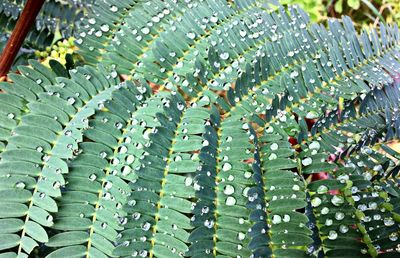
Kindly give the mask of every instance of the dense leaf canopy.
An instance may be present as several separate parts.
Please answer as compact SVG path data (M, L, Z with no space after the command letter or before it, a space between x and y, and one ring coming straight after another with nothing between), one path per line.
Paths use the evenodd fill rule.
M19 68L20 74L8 75L14 83L1 83L0 88L7 93L0 95L0 257L27 257L35 249L44 257L227 257L398 257L400 251L399 228L400 215L399 154L391 145L400 137L399 101L400 97L400 35L397 25L381 25L379 30L356 32L349 17L329 21L329 27L310 23L307 14L297 6L287 9L263 1L243 0L228 2L221 0L180 1L168 0L134 1L105 0L97 1L79 29L78 50L87 64L68 71L50 69L35 61ZM322 174L324 179L310 180Z

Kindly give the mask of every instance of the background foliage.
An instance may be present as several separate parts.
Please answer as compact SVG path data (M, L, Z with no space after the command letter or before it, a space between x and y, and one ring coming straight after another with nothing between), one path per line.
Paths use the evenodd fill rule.
M65 65L52 61L40 63L31 59L28 66L19 66L0 87L5 93L0 94L0 257L26 257L32 253L42 257L242 257L395 257L400 253L399 226L400 217L399 153L393 146L400 136L399 92L400 58L400 36L397 24L381 24L369 30L357 30L349 17L327 21L326 26L312 22L306 12L296 7L272 7L265 1L160 1L107 0L96 2L78 29L76 43L82 64L66 60Z
M44 51L51 55L52 45L61 39L67 39L74 35L74 31L84 14L90 11L93 0L46 0L46 1L33 26L25 41L24 45L15 61L14 69L18 64L26 64L27 59L35 58L35 50L37 59L39 56L46 57L44 54L40 55L39 52ZM25 4L26 0L8 0L0 2L0 25L1 29L0 38L0 50L1 52L16 23L20 15Z

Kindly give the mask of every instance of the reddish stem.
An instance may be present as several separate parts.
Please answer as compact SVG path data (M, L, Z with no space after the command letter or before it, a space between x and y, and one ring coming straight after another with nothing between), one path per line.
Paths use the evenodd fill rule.
M28 0L21 14L11 35L4 49L0 58L0 77L6 76L12 65L14 60L20 49L30 29L36 18L36 17L45 1L46 0Z

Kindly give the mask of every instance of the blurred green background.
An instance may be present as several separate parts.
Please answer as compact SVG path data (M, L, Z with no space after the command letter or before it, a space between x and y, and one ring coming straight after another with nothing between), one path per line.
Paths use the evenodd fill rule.
M280 2L285 5L296 4L300 6L309 13L313 21L320 22L324 22L330 17L339 18L343 15L350 16L359 28L363 28L379 24L379 21L394 22L400 25L400 0L378 0L374 1L368 0L297 0L281 0Z

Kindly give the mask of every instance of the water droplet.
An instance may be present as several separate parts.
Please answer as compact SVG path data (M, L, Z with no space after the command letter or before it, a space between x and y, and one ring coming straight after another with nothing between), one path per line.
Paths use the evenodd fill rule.
M110 183L109 181L105 183L104 187L106 190L110 190L111 189L113 185L111 181Z
M308 157L302 160L302 165L305 166L311 165L313 161L312 160L310 157Z
M108 32L109 30L110 29L108 24L105 24L101 25L100 29L104 32Z
M151 225L149 222L145 222L142 226L142 230L147 231L150 229Z
M125 159L127 165L128 165L132 164L135 160L135 156L131 155L127 155Z
M182 103L177 103L177 106L178 110L182 111L185 107L186 106Z
M344 213L342 212L336 212L335 215L335 219L338 220L343 220L344 218Z
M203 140L202 145L203 146L208 146L209 145L209 141L207 140Z
M202 208L202 214L207 214L209 211L209 207L205 206L203 207Z
M103 35L102 31L99 30L95 32L95 36L99 38L100 37Z
M190 177L186 177L184 182L185 184L185 186L189 186L193 183L193 179Z
M67 100L67 102L69 105L73 105L76 101L75 98L71 97L70 96Z
M387 226L393 226L395 223L393 219L394 218L389 217L385 217L387 218L384 218L384 225Z
M8 113L7 116L9 119L14 119L15 115L12 113Z
M285 222L289 222L291 218L290 217L288 214L285 214L283 217L283 221Z
M236 199L234 197L230 196L226 198L225 204L228 206L232 206L236 204Z
M315 111L311 111L307 113L306 116L307 119L313 119L318 118L318 113Z
M143 27L141 30L142 33L146 35L149 34L150 30L148 27Z
M102 159L105 159L107 157L107 153L105 151L101 151L103 152L99 152L101 153L99 154Z
M278 224L282 222L282 219L280 215L273 215L272 219L272 223L274 224Z
M277 150L279 147L277 143L273 143L272 145L271 143L270 149L273 151Z
M58 181L57 181L53 183L53 188L55 189L59 189L61 185L62 184Z
M317 189L317 192L318 194L322 194L327 193L329 189L328 188L328 187L324 185L320 185Z
M223 172L224 171L228 171L232 169L232 165L229 163L224 163L222 167Z
M114 5L113 4L110 8L110 11L115 13L116 12L118 11L118 7Z
M322 202L322 200L318 197L316 197L312 199L311 202L312 206L314 207L318 207Z
M212 228L214 225L214 221L212 220L205 220L204 222L204 226L208 228Z
M210 19L210 21L214 23L218 22L218 17L216 16L211 16Z
M36 149L37 152L42 152L43 151L43 147L42 146L38 146Z
M122 169L122 174L123 176L127 176L132 170L130 166L123 166Z
M340 225L339 227L339 231L344 234L345 233L347 233L349 229L349 227L345 225Z
M139 220L139 219L141 216L142 215L138 212L136 212L132 214L132 218L135 220Z
M122 129L123 125L121 122L117 122L116 124L115 122L115 126L118 130Z
M320 143L316 141L314 141L309 145L309 149L314 150L319 150L320 148Z
M389 239L392 241L397 241L398 239L398 234L395 232L394 232L389 235Z
M292 190L297 191L301 190L300 189L300 186L296 184L294 186L293 184Z
M15 187L20 189L24 189L26 186L24 182L17 182L15 186Z
M226 185L224 188L224 194L228 195L232 195L233 194L235 190L233 186L231 185Z
M248 179L252 177L252 173L248 171L247 170L244 174L244 178L247 178Z
M97 177L96 174L92 174L89 176L89 180L93 182L95 180L96 180Z
M321 214L324 215L328 214L329 212L329 208L327 207L325 207L321 209Z
M244 240L246 235L244 233L240 232L239 232L237 236L238 236L238 240L242 241L243 240Z
M331 240L335 240L336 239L338 235L336 231L332 230L330 232L329 230L328 238Z
M277 155L275 153L271 153L271 154L268 158L269 160L273 160L277 159Z
M193 40L194 38L195 40L196 34L192 32L188 32L187 34L186 32L186 35L188 38Z
M336 195L334 195L331 200L331 203L335 205L335 206L339 206L343 204L344 202L344 201L343 197L340 197Z
M296 71L291 72L290 77L290 78L294 79L295 78L299 75L298 71L294 70Z
M227 60L229 57L229 53L227 52L222 53L220 54L220 58L223 60Z

